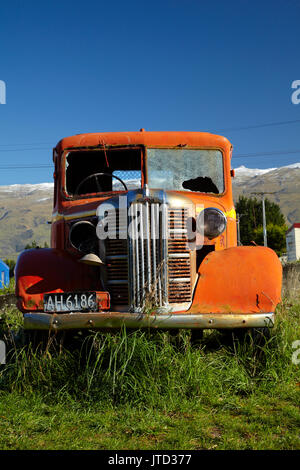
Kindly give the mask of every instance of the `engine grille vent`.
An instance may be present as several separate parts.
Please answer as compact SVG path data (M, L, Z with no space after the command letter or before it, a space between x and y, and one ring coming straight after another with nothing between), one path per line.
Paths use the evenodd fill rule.
M126 230L127 234L127 226L125 227L119 226L119 211L117 210L108 213L108 220L109 226L113 226L115 218L116 216L116 239L107 238L106 244L107 279L108 286L111 297L111 303L117 305L126 305L129 303L128 290L128 246L127 239L120 239L120 230Z
M167 209L167 206L153 203L136 203L132 204L128 221L134 233L139 235L123 239L119 238L121 232L129 230L127 226L119 226L117 213L116 239L106 239L107 282L112 304L119 305L130 305L134 311L142 308L146 292L149 292L156 305L159 307L190 302L192 297L191 282L191 260L190 251L187 244L186 221L189 215L188 210L183 208ZM116 217L113 213L107 217Z
M189 215L188 210L179 208L180 209L169 209L168 213L169 233L170 235L168 243L168 273L169 277L168 282L169 286L168 293L168 297L169 303L176 303L191 302L191 268L190 251L187 242L188 241L187 237L186 222Z

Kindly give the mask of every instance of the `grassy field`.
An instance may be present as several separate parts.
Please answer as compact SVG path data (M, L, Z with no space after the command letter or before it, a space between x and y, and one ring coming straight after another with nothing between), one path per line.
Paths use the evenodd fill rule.
M300 410L299 366L292 362L293 342L300 339L300 298L295 295L293 299L285 299L277 311L277 321L269 339L259 347L254 347L250 338L238 341L211 330L205 331L203 340L197 345L191 346L188 332L182 332L179 340L166 333L142 331L87 335L83 338L74 338L62 348L51 346L47 349L37 350L29 346L22 346L22 335L17 334L23 320L14 307L7 308L2 312L1 335L10 345L7 364L0 367L0 449L149 449L153 450L232 449L300 449ZM12 343L11 337L15 337L16 347Z

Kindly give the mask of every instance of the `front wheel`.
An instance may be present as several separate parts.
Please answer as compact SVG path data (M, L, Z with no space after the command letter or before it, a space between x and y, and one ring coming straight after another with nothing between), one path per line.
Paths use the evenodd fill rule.
M34 351L44 351L49 350L53 351L56 350L60 351L64 345L66 341L65 332L54 332L39 330L23 330L23 344L27 349L31 348Z
M240 342L238 343L246 342L251 345L255 346L262 347L270 340L271 334L270 328L266 327L262 327L260 328L245 328L230 330L224 330L226 335L230 336L234 342Z
M191 346L200 346L200 344L203 339L203 330L201 329L191 329L191 335L190 340Z

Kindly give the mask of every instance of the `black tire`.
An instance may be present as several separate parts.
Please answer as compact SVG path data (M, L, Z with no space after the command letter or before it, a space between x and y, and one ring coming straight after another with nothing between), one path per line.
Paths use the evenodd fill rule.
M30 350L43 352L47 350L56 351L61 351L62 348L66 341L65 336L65 332L55 332L40 330L24 330L23 335L24 339L22 344L28 349L32 349Z
M201 329L192 329L191 332L190 342L192 346L199 346L201 342L203 339L203 330Z
M24 340L23 338L23 343L26 348L32 348L32 350L36 350L39 349L43 350L47 348L48 343L49 339L49 334L47 330L47 332L38 330L24 330L23 334Z
M178 329L169 329L168 332L169 341L170 343L176 351L181 352L185 349L185 344L184 336L182 330Z
M247 344L251 344L255 347L263 347L269 340L271 335L270 328L266 327L259 328L245 328L229 330L225 332L230 335L233 341L241 343L243 342L247 342Z

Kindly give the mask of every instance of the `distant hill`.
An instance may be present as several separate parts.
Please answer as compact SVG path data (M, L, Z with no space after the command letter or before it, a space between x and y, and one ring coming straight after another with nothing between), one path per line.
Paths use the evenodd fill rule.
M53 183L42 183L32 185L28 184L20 185L0 186L0 258L16 259L19 253L23 250L26 245L34 240L39 244L43 246L46 241L50 245L50 225L46 222L51 220Z
M16 259L27 243L31 243L34 239L42 247L46 241L50 245L50 225L46 222L51 220L53 187L53 183L42 183L38 184L32 184L0 186L0 258L7 258ZM300 163L285 167L265 169L249 169L242 166L236 169L236 176L233 180L234 201L237 201L239 195L251 196L251 192L269 191L277 194L267 196L270 200L279 204L287 220L288 225L300 221Z
M269 200L278 203L287 221L288 226L296 222L300 222L300 163L295 164L279 168L273 168L261 170L257 169L248 169L242 166L235 170L236 176L233 180L233 186L234 200L236 201L239 195L244 195L248 197L260 197L249 194L252 192L275 192L275 194L266 196Z

